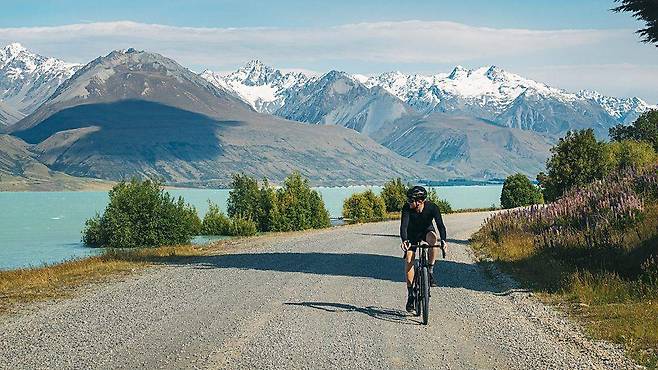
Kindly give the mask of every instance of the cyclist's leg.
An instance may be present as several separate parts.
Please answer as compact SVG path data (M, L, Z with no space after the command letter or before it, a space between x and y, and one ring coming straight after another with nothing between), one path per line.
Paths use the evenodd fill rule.
M433 246L438 245L439 242L438 237L435 231L428 231L426 235L425 236L425 240L429 245ZM430 247L428 256L429 264L433 266L436 260L437 254L438 253L437 248L431 248Z
M405 254L405 273L407 285L407 287L411 287L413 285L414 273L414 269L415 251L413 250L408 250Z

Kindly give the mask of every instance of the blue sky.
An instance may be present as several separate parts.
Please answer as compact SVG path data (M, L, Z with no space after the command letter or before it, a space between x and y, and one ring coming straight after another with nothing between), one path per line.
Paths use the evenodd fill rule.
M587 88L618 96L639 96L655 104L658 100L658 48L639 43L634 31L641 25L628 14L616 14L608 11L615 3L611 0L558 0L370 1L255 1L251 0L209 1L205 0L115 1L101 2L62 0L39 1L24 0L3 4L0 14L0 44L16 41L41 54L82 63L115 49L133 47L162 53L197 71L207 68L222 71L231 70L255 57L280 68L303 69L320 72L336 68L352 73L372 74L393 70L428 74L449 71L456 64L472 67L494 64L512 72L573 91Z

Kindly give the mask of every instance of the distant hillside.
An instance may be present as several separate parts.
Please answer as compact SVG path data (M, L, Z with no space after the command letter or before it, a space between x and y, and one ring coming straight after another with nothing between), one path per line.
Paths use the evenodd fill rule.
M305 125L258 113L228 90L217 87L162 55L129 49L125 51L115 51L86 65L67 81L37 110L10 128L12 134L33 144L39 160L53 169L73 175L118 180L134 175L164 178L167 183L190 186L227 185L232 173L239 172L280 181L293 170L298 170L315 184L349 184L379 182L398 176L409 178L443 177L447 175L395 154L367 137L341 127L322 127Z
M107 182L90 179L79 178L67 175L63 173L51 170L46 166L35 159L36 155L30 151L30 145L19 139L8 135L0 135L0 191L49 190L85 190L109 188L111 184Z

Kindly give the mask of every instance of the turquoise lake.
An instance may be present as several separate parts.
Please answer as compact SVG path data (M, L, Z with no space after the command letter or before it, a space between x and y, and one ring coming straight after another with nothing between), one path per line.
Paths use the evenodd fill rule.
M104 210L108 200L107 192L0 192L0 269L7 269L41 265L91 255L100 250L85 247L80 243L81 233L85 220ZM449 201L454 209L488 207L494 204L498 205L502 185L489 185L485 186L449 186L436 188L440 197ZM202 218L208 208L208 199L217 204L225 210L229 190L225 189L214 190L196 189L167 190L176 197L183 196L187 202L195 206ZM377 192L381 191L381 187L352 186L348 187L315 188L321 193L331 217L340 217L343 200L352 194L370 188Z

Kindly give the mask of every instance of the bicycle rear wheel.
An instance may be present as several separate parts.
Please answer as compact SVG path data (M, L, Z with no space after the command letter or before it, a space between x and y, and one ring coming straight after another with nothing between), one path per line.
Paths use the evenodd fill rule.
M429 275L427 267L422 267L421 272L421 293L422 299L421 303L422 309L423 324L428 325L429 308L429 297L430 299L429 292L430 289L429 284Z

